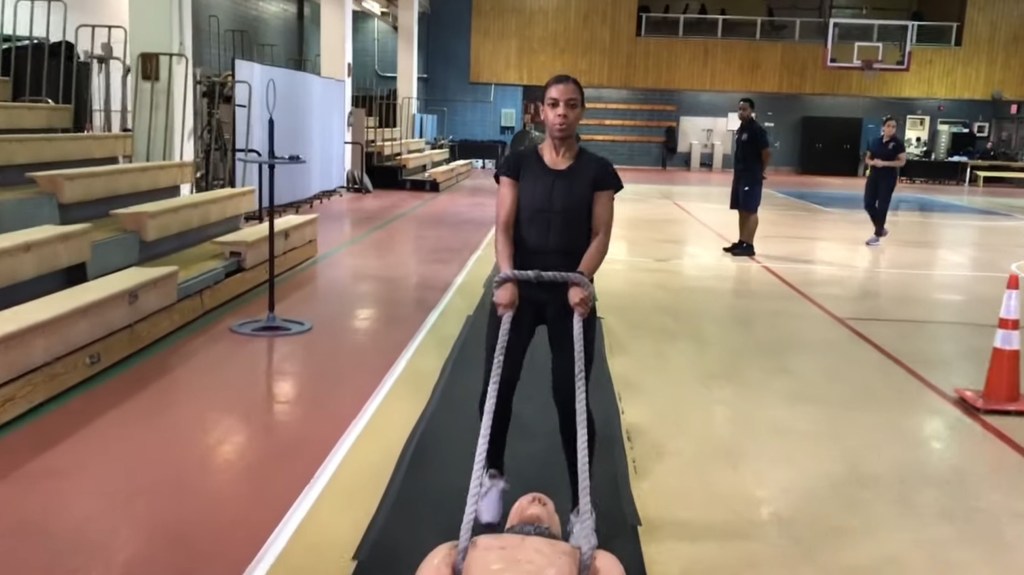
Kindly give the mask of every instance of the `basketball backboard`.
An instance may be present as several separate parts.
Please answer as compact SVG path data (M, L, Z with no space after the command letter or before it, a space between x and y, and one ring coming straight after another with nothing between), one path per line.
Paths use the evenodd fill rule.
M909 69L910 63L913 22L906 21L846 19L837 19L829 20L826 65L831 68L864 68L864 61L869 60L874 63L873 68L880 71L904 71Z

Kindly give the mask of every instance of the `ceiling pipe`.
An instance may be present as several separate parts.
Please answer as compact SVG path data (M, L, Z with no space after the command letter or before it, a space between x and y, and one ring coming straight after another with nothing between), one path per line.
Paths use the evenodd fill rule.
M398 73L385 73L380 70L379 65L379 19L374 17L374 69L376 74L381 77L390 78L398 78ZM429 74L418 74L418 79L429 80ZM429 33L429 26L428 28L428 35Z

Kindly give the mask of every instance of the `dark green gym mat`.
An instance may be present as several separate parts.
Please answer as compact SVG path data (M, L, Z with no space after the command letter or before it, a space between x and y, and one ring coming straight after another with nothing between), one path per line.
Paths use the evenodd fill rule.
M356 575L412 575L425 556L439 544L457 539L465 504L479 424L477 405L483 377L484 346L490 293L486 293L473 315L469 317L446 362L431 397L405 444L382 500L356 552ZM517 393L506 458L506 470L511 487L506 493L506 511L519 496L532 491L540 491L554 498L564 525L570 511L570 490L550 388L550 360L545 329L539 329L529 351ZM597 515L599 546L617 556L629 575L646 575L638 533L639 516L630 490L627 457L622 437L617 400L604 351L603 335L599 326L590 390L597 431L597 443L592 478L592 497Z

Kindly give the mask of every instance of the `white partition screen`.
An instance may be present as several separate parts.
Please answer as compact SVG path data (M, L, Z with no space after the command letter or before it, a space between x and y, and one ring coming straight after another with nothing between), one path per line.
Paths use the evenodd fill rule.
M269 149L268 140L267 84L272 78L276 84L275 133L275 151L278 156L299 155L306 159L306 164L277 166L275 177L275 204L282 205L303 200L321 192L333 190L345 184L345 147L344 142L346 127L344 82L308 73L236 59L235 64L235 78L237 82L249 82L252 87L252 107L248 115L244 109L236 109L235 140L241 147L245 141L246 117L250 118L250 147L258 150L266 157ZM256 186L258 181L258 165L237 163L236 185ZM269 207L267 168L263 166L262 206ZM244 102L246 87L238 85L239 102Z

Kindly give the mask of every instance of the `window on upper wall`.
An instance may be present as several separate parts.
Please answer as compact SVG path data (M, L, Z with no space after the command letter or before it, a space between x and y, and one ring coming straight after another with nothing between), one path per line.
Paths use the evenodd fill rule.
M827 38L830 18L875 21L899 21L908 23L902 30L912 27L912 37L915 45L958 46L960 42L966 0L682 0L637 0L636 35L645 37L707 38L776 41L822 42Z

